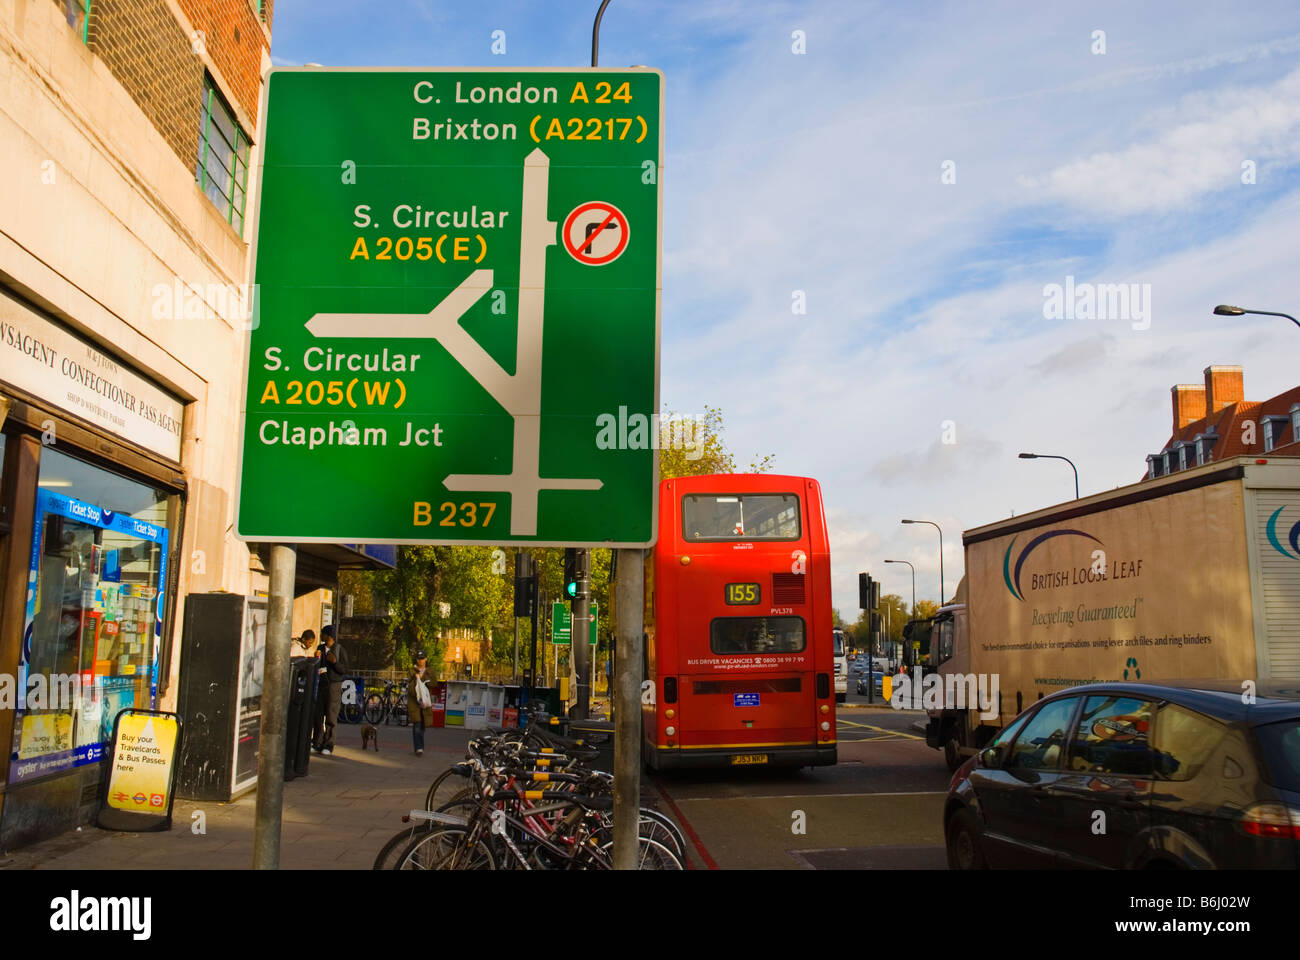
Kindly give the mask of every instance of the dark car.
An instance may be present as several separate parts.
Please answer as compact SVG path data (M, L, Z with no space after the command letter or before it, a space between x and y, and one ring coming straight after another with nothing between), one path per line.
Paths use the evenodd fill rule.
M858 675L857 682L856 691L859 695L868 696L868 675L865 671ZM870 675L873 682L874 694L878 696L882 696L883 684L882 675L878 673Z
M1060 691L1032 705L955 773L945 805L944 826L950 867L961 869L990 867L1175 868L1300 868L1300 682L1288 687L1263 684L1248 695L1239 684L1199 683L1178 685L1116 683L1084 685Z

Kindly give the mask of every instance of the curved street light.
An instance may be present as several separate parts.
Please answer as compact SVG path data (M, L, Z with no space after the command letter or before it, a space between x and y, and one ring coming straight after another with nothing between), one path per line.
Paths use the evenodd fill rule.
M902 519L901 524L927 524L935 527L939 532L940 556L940 595L939 603L942 607L945 602L945 597L943 565L943 539L942 530L937 523L930 521L907 519Z
M1222 304L1215 307L1213 313L1220 316L1240 316L1244 314L1251 314L1283 317L1290 320L1298 326L1300 326L1300 321L1293 316L1285 313L1246 309L1235 306Z
M1063 456L1057 455L1045 455L1030 453L1019 453L1019 459L1033 459L1044 458L1059 459L1069 463L1074 471L1075 489L1075 498L1079 500L1078 474L1077 469L1071 460Z
M884 560L885 563L907 564L911 569L912 577L912 599L911 616L915 616L916 612L916 598L915 575L915 567L911 562L902 560Z

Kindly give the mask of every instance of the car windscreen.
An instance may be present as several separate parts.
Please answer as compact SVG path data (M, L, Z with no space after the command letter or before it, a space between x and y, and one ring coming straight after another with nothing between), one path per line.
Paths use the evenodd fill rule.
M688 542L725 541L798 540L801 534L798 496L785 494L707 495L684 495L682 504L683 536Z
M1300 717L1258 727L1254 730L1263 749L1267 765L1264 778L1275 786L1286 790L1300 792Z

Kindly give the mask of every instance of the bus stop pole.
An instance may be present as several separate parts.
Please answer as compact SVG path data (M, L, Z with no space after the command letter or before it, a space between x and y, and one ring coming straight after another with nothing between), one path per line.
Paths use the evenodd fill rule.
M577 584L576 595L573 601L570 644L575 685L576 702L572 715L576 720L587 720L589 715L591 674L590 666L592 659L590 646L588 640L590 628L591 570L591 549L580 547L577 551Z
M269 574L270 584L262 698L255 822L253 868L261 870L278 870L281 834L292 619L296 565L296 546L288 544L272 544Z
M639 835L641 733L641 693L643 662L644 567L642 549L624 549L619 551L615 588L615 609L617 613L613 697L615 749L614 756L614 811L613 815L614 851L613 865L617 869L636 869Z

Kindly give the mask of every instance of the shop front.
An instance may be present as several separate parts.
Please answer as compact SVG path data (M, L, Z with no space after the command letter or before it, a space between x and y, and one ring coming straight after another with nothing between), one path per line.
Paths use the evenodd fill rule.
M183 402L23 300L0 287L0 595L0 741L8 746L0 760L0 849L17 847L87 821L98 798L102 760L118 710L157 707L167 684L186 484L180 462Z

